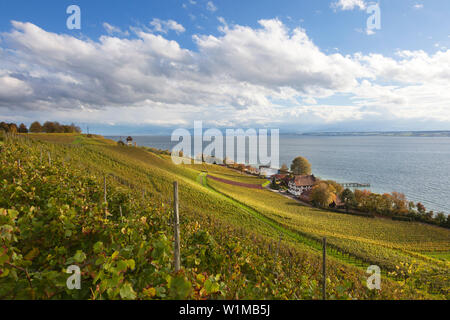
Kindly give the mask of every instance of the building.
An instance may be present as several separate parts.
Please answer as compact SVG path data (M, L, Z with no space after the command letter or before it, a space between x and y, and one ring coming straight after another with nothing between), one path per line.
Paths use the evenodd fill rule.
M127 141L127 145L130 146L132 146L133 140L134 139L130 136L128 136L126 140Z
M317 180L314 175L304 175L302 176L296 176L290 180L289 179L288 186L288 191L293 195L297 196L301 196L304 192L309 191L312 189L315 184Z
M278 173L278 169L271 168L270 166L261 165L260 167L259 165L259 174L267 178L271 177L273 175Z
M250 174L255 175L259 175L260 172L259 169L256 168L251 166L246 166L246 170L245 171Z
M277 173L279 174L275 174L270 178L274 179L279 184L283 185L287 187L289 182L290 178L289 174Z

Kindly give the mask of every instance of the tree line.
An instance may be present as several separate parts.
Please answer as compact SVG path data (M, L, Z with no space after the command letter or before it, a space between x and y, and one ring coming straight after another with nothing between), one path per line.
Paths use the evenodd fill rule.
M40 122L36 121L31 124L29 128L23 123L19 125L12 123L0 122L0 131L8 133L81 133L81 129L73 123L69 125L60 124L59 122L46 121L42 126Z

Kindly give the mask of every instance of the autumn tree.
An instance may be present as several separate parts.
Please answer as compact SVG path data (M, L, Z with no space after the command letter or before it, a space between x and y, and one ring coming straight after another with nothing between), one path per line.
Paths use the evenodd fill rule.
M18 130L19 133L28 133L28 130L25 124L21 123Z
M393 199L394 205L394 213L397 214L404 214L408 213L407 203L405 195L402 193L396 192L392 192L391 194Z
M37 121L33 122L30 126L30 127L29 131L32 133L39 133L43 131L42 125Z
M329 185L334 186L332 187L336 190L336 194L338 194L338 195L342 193L344 189L343 186L336 182L337 181L331 180L325 180L323 181Z
M313 187L311 195L311 201L317 205L321 206L322 207L327 207L334 201L336 201L336 195L335 193L336 191L333 186L328 184L325 182L320 182L315 186Z
M283 163L279 171L281 172L279 173L288 173L289 171L289 170L288 166L284 163Z
M424 205L422 203L418 202L416 206L417 208L417 210L419 214L424 215L426 211L426 209Z
M60 127L59 123L56 122L46 121L43 126L43 132L48 133L57 133L59 131Z
M296 175L310 175L311 173L311 166L309 162L306 158L300 156L296 158L295 158L292 163L291 166L291 171Z
M13 133L13 134L18 132L18 128L16 124L15 123L12 123L8 124L10 134L11 133Z
M1 122L0 125L0 131L9 132L9 125L7 123L3 122Z

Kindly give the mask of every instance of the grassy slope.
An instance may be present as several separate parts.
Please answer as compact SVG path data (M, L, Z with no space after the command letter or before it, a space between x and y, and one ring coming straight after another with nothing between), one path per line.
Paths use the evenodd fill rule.
M437 251L444 252L448 249L448 233L427 226L384 220L368 221L364 218L337 214L301 207L295 202L264 190L249 190L226 185L216 181L208 181L209 185L232 198L227 199L199 183L198 178L201 171L205 169L204 165L190 166L174 166L168 156L154 154L138 148L116 147L113 142L97 137L93 138L77 135L29 135L37 139L65 145L79 145L90 161L88 170L95 169L110 173L118 181L143 192L143 196L151 201L161 201L169 205L172 197L172 181L177 180L180 184L181 214L202 217L209 215L239 230L248 236L257 234L271 239L278 239L280 227L284 230L298 230L313 237L328 236L339 247L345 248L348 243L362 242L367 250L368 246L394 247L398 249ZM232 170L216 166L207 166L207 170L220 177L247 183L261 184L264 180L242 175ZM317 257L313 246L304 241L286 240L282 241L287 247L295 243L295 248ZM353 267L334 261L330 268L345 268L346 272L353 273L353 277L360 278L363 273ZM249 212L249 205L254 211L275 222L276 228ZM407 235L411 224L414 231L409 233L415 235L413 242ZM377 261L376 256L371 256L368 260ZM425 238L430 244L423 246ZM238 203L245 203L244 207Z

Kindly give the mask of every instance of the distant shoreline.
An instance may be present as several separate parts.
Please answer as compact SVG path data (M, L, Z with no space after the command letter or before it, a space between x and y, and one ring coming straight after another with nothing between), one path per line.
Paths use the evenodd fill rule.
M444 131L387 131L365 132L306 132L302 133L296 132L280 132L280 136L289 136L287 135L296 136L342 136L340 137L349 136L364 136L368 137L373 136L398 137L450 137L450 131ZM108 137L116 138L130 135L135 136L143 136L164 137L171 136L170 132L162 133L132 133L110 134L102 134L103 136ZM225 132L222 133L225 135ZM270 133L267 134L270 136Z
M450 137L450 131L394 131L390 132L320 132L300 133L296 133L296 135L303 136L382 136L405 137Z

